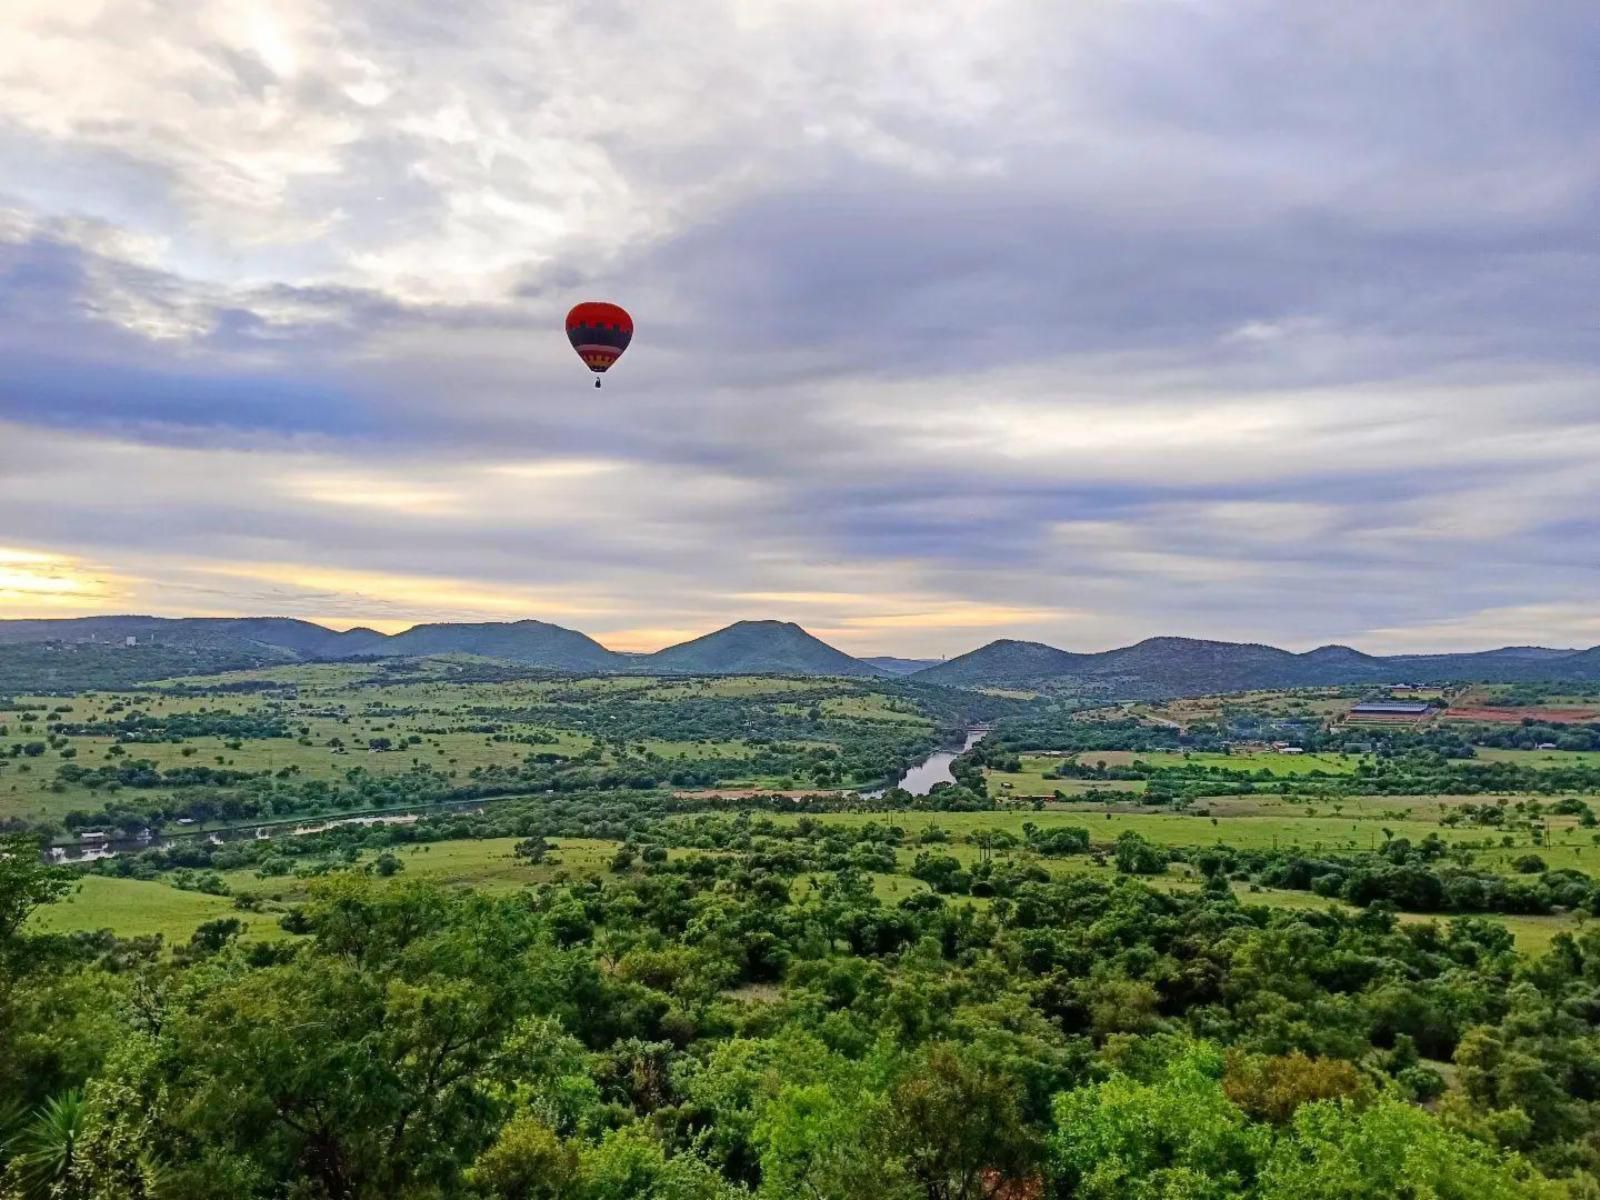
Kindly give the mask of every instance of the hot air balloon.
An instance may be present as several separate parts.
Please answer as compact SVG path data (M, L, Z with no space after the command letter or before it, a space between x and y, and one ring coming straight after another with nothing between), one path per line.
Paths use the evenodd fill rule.
M597 376L608 369L628 347L633 333L633 323L629 314L620 306L607 302L586 301L573 306L566 318L566 330L573 348ZM596 377L595 386L600 387L602 382Z

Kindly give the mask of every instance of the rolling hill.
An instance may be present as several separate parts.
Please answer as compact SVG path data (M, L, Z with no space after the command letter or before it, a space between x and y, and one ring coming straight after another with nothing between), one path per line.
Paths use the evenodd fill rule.
M1600 680L1600 648L1579 652L1520 647L1472 654L1371 656L1346 646L1330 645L1299 654L1269 646L1160 636L1130 646L1096 653L1074 654L1040 643L998 640L958 658L912 675L913 680L957 687L1001 687L1073 692L1119 699L1156 698L1258 689L1372 683L1473 681Z
M884 672L821 641L793 622L763 621L741 621L696 639L666 648L640 660L645 669L656 671L721 674L761 674L770 673L870 677L880 676Z
M507 622L422 624L387 638L361 653L390 657L410 657L452 654L472 654L525 664L575 671L609 671L622 669L626 661L583 633L537 620Z
M340 632L293 618L174 618L107 616L50 620L0 620L0 680L43 678L61 683L105 676L120 683L280 663L461 654L574 673L775 674L896 678L958 688L1015 688L1120 699L1156 698L1267 688L1351 684L1600 680L1600 647L1580 651L1522 646L1465 654L1373 656L1343 645L1328 645L1300 654L1264 645L1163 636L1096 653L1074 653L1037 642L1000 639L946 662L891 658L857 659L823 642L793 622L746 620L650 654L613 652L582 632L539 621L422 624L392 636L362 628ZM65 656L40 655L53 646Z
M1001 686L1006 687L1032 687L1078 673L1091 655L1072 654L1041 643L1001 638L975 650L913 674L917 680L955 687Z
M310 622L285 618L170 618L115 616L69 619L0 621L0 653L17 660L17 670L0 677L26 677L40 647L54 645L73 652L73 680L104 673L124 684L161 677L284 663L370 658L401 658L459 654L487 657L523 665L574 672L837 675L874 678L890 673L854 658L817 639L792 622L744 621L651 654L617 654L581 632L539 621L422 624L392 636L361 628L340 633ZM42 660L66 668L66 657Z

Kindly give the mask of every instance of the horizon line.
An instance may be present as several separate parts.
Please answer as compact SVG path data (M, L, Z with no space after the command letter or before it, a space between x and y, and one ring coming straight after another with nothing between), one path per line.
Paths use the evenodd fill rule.
M993 637L958 654L936 656L882 652L859 654L840 649L798 621L775 618L741 618L650 650L615 650L584 630L535 617L493 620L457 619L416 621L391 634L355 619L349 625L287 614L214 615L204 614L166 616L149 613L112 612L44 617L0 617L0 626L21 623L68 623L97 620L208 621L250 621L277 620L298 622L338 634L363 631L388 639L425 626L508 626L526 623L540 624L585 636L609 653L627 656L649 656L743 624L791 625L851 659L894 658L940 664L1002 642L1041 646L1063 653L1086 656L1128 649L1151 641L1172 640L1236 646L1258 646L1298 656L1333 648L1346 649L1373 659L1467 656L1507 650L1538 650L1574 656L1597 646L1559 647L1528 643L1507 643L1466 650L1371 653L1344 642L1324 642L1304 650L1290 650L1269 642L1158 633L1097 650L1068 650L1049 642L1013 637Z

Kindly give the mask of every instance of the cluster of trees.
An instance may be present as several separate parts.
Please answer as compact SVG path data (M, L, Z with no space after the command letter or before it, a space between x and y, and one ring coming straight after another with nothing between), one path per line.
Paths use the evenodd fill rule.
M1600 698L1600 681L1588 680L1565 680L1561 681L1533 681L1507 685L1499 690L1493 701L1497 705L1513 706L1546 705L1577 699L1581 704Z
M1553 795L1569 792L1600 792L1600 765L1579 762L1542 766L1521 763L1472 761L1469 754L1451 759L1433 748L1357 763L1351 770L1311 767L1289 779L1269 769L1242 761L1237 767L1213 762L1150 762L1137 759L1126 765L1105 765L1090 754L1064 759L1053 769L1056 777L1089 780L1148 780L1150 794L1170 799L1190 799L1219 794L1288 793L1313 788L1326 795L1476 795L1512 792ZM1004 752L997 748L986 752L990 762Z
M0 1195L146 1200L228 1197L734 1200L1202 1197L1488 1200L1595 1195L1600 1129L1599 931L1558 939L1550 954L1522 963L1504 930L1476 919L1402 928L1386 913L1276 912L1243 906L1223 887L1178 896L1123 882L1026 880L982 908L925 894L886 905L849 869L807 888L748 854L688 855L587 882L494 897L346 870L320 880L280 941L241 940L236 920L205 926L173 955L153 941L29 935L25 918L70 884L13 841L0 856L0 1095L14 1099L0 1144Z
M111 736L125 742L178 742L197 737L215 737L232 740L257 740L296 737L300 731L292 730L284 714L272 707L239 712L223 709L154 714L141 710L133 710L115 719L86 722L62 722L57 727L58 733L68 736Z
M1555 724L1530 718L1514 725L1496 723L1432 725L1422 728L1403 725L1329 725L1323 717L1310 712L1300 716L1272 716L1246 706L1224 704L1217 720L1196 722L1184 728L1122 716L1058 706L1007 720L1002 736L989 739L984 753L995 761L1020 752L1059 751L1090 761L1096 750L1224 752L1237 742L1290 742L1312 753L1369 753L1381 760L1400 759L1409 770L1444 760L1469 760L1476 757L1476 746L1531 750L1547 744L1562 750L1600 750L1600 723ZM1534 698L1523 698L1525 704L1544 702Z
M57 768L56 777L62 784L81 786L90 790L130 788L141 789L167 788L214 787L236 784L268 774L199 764L190 764L162 769L153 760L117 756L117 760L93 767L74 762L64 762Z
M1600 915L1600 887L1589 875L1573 870L1550 870L1537 854L1524 854L1514 864L1524 878L1510 878L1470 866L1473 851L1459 845L1449 846L1432 833L1416 844L1404 837L1389 839L1373 853L1314 854L1296 850L1243 850L1222 846L1193 849L1156 848L1170 859L1184 859L1207 878L1307 892L1363 907L1377 905L1393 910L1423 913L1546 914L1561 910Z
M1532 750L1551 745L1562 751L1587 751L1600 750L1600 723L1570 724L1556 724L1530 719L1515 725L1486 725L1474 727L1473 739L1477 744L1495 748Z

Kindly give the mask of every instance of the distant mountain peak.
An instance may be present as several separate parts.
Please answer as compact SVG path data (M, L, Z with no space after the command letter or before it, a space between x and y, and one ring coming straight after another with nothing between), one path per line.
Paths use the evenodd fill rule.
M697 638L660 650L645 660L651 668L699 673L792 674L815 675L878 676L884 672L847 654L813 636L795 622L768 620L741 620Z
M1374 661L1371 657L1347 645L1339 644L1326 644L1304 653L1301 658L1312 661Z
M438 623L420 624L388 639L371 652L386 656L420 656L436 654L472 654L558 669L602 671L619 669L621 658L581 632L537 620L525 619L512 622Z

